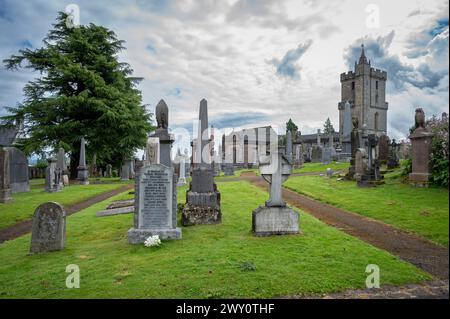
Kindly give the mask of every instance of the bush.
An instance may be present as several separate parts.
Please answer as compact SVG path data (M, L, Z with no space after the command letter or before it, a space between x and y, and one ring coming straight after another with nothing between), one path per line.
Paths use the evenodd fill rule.
M434 116L429 120L427 122L428 129L434 134L432 142L432 151L430 163L432 176L431 178L431 182L436 185L445 187L449 187L449 122L447 114L444 113L440 119Z

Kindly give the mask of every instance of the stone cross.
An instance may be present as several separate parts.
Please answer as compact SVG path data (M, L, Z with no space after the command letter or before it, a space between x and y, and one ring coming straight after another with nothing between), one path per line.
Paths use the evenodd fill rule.
M3 148L0 148L0 203L6 203L10 201L11 201L12 197L11 196L10 175L10 171L9 154L7 150Z
M276 152L268 156L261 156L260 163L260 171L262 176L270 185L270 196L269 201L266 202L266 207L285 207L286 205L282 198L282 183L287 180L290 175L292 171L292 166L288 159L280 152Z
M48 164L48 165L46 169L45 186L45 191L50 193L55 192L61 191L62 187L61 182L61 170L58 166L57 164L57 160L54 158L50 158L47 160Z
M79 165L77 169L78 171L78 179L82 185L87 185L89 184L88 175L89 177L88 169L86 163L86 155L85 146L86 142L84 137L81 138L80 151L80 156Z
M30 250L31 254L58 250L62 250L65 246L66 230L66 213L64 209L59 203L49 202L40 205L35 211L32 223L32 232Z

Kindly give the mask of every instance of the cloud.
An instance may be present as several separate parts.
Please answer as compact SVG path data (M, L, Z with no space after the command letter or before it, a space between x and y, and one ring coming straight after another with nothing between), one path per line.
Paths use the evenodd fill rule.
M299 44L297 48L288 51L281 60L274 58L270 61L276 68L276 73L280 76L288 77L294 79L300 77L300 71L301 67L297 66L296 63L304 54L308 50L312 43L312 40L309 40L303 44Z
M431 88L436 88L439 84L442 78L448 74L448 70L433 70L428 63L421 63L416 66L403 62L399 55L391 54L389 50L396 33L392 31L385 36L380 36L376 38L368 37L362 38L357 40L345 50L344 58L349 68L351 68L361 53L360 44L364 43L366 55L371 62L372 66L387 71L388 75L388 86L394 91L398 91L407 90L408 84L422 89ZM446 46L448 51L448 27L447 32L443 34L436 35L435 37L443 37L447 39L447 42L443 41L436 41L435 46L440 46L437 50L438 52ZM426 46L427 53L432 54L430 44Z

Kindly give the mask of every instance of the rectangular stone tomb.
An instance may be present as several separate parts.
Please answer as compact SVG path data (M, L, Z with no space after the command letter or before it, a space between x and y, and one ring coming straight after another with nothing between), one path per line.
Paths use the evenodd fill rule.
M151 164L146 166L142 167L136 183L137 188L136 193L134 227L128 231L128 243L135 244L143 243L148 237L157 235L162 239L181 239L181 229L176 227L177 220L176 217L177 212L173 208L174 169L160 164Z
M110 209L105 210L97 212L96 215L98 217L114 216L115 215L128 214L134 212L134 206L125 206L127 207L122 207Z

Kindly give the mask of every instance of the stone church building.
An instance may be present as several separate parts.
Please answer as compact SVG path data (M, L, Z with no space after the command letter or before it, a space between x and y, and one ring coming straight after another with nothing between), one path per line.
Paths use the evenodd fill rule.
M342 152L350 153L350 135L352 128L352 118L356 118L358 122L358 128L364 130L364 134L375 134L379 136L387 134L387 116L388 104L386 101L386 90L387 72L372 67L370 62L365 55L364 45L362 45L361 55L358 62L355 62L354 71L350 71L346 73L342 73L340 77L341 85L341 100L338 104L339 116L339 129L342 148Z

